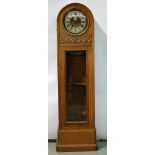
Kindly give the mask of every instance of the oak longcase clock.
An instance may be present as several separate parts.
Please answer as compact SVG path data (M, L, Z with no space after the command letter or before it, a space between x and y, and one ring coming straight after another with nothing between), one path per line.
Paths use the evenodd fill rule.
M59 122L57 144L57 151L88 151L97 149L96 140L95 117L95 107L94 84L94 21L93 16L90 10L85 6L81 4L77 3L72 3L63 8L60 12L57 19L57 35L58 57L58 86L59 108Z

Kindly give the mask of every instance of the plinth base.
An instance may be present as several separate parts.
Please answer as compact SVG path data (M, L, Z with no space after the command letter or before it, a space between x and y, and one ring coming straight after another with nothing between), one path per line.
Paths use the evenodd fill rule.
M58 131L57 148L56 148L58 152L66 152L83 151L93 151L97 150L96 137L96 130L94 129L74 129L70 130L66 129L68 130L58 130Z

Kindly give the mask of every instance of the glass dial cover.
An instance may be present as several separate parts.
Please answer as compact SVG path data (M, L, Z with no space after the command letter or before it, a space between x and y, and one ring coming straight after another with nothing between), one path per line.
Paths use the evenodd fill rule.
M64 25L67 31L74 34L78 34L82 32L86 29L87 23L87 19L83 12L76 10L72 10L74 11L69 11L66 15L64 21Z

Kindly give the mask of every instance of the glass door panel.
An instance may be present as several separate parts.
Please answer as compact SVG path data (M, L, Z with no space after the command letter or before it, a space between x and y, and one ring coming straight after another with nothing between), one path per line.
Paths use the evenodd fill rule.
M86 51L69 51L67 52L66 53L66 92L67 110L67 121L85 121L87 120L86 105Z

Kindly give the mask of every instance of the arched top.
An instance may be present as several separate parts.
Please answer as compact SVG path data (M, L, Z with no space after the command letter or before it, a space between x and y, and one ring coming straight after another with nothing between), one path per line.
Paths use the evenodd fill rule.
M94 19L93 15L91 11L88 7L83 4L79 3L71 3L62 8L58 15L57 20L57 21L60 20L61 15L66 13L67 12L71 10L78 9L85 12L86 11L89 15L91 19L91 20L95 20Z
M94 42L94 18L92 13L89 8L82 4L78 3L72 3L68 5L67 5L61 9L58 15L57 20L57 30L58 44L62 46L87 46L93 46Z

